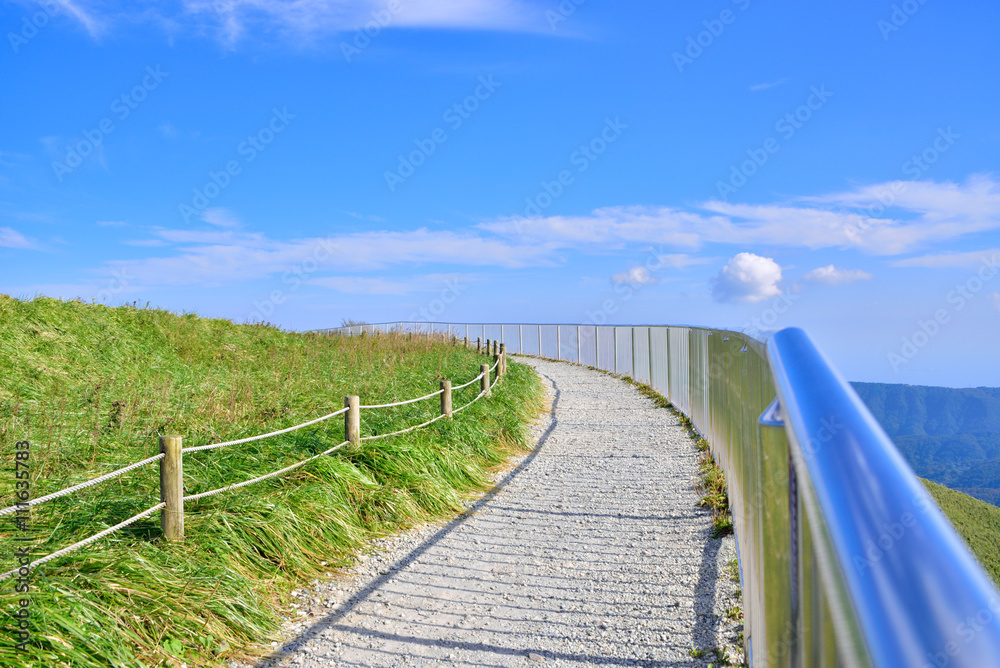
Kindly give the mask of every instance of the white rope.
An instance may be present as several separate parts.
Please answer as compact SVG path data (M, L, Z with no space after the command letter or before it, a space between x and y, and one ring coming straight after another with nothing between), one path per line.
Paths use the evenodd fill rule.
M296 469L308 463L333 452L349 443L349 441L345 441L314 456L282 469L253 479L238 483L214 490L184 497L184 502L192 501L216 495L221 493L238 489L278 476Z
M467 383L452 388L453 392L457 391L469 386L478 381L484 376L482 372Z
M362 442L373 441L392 436L404 434L419 428L426 426L447 416L443 413L426 422L401 430L384 434L366 437L359 439Z
M470 406L480 399L482 397L486 395L481 391L475 398L466 404L459 408L453 410L453 414L461 411Z
M223 447L251 442L279 435L300 429L323 421L344 413L348 411L347 407L330 414L295 426L268 433L236 440L213 444L182 449L182 453L186 453L209 450Z
M155 506L132 517L118 524L100 532L88 538L33 562L26 566L29 569L33 569L43 564L58 558L92 543L141 519L165 507L165 504L161 502ZM23 566L0 575L0 582L19 572Z
M54 493L31 500L22 504L13 506L0 510L0 516L2 516L16 512L19 508L35 506L104 482L140 467L157 461L163 458L164 454L160 454L109 473L99 477L59 491Z
M361 409L376 409L400 406L414 403L434 397L443 393L443 389L439 389L439 390L430 394L417 398L404 401L375 405L362 405L358 407Z
M491 373L496 369L500 362L500 360L499 356L498 356L496 361L493 366L489 370Z

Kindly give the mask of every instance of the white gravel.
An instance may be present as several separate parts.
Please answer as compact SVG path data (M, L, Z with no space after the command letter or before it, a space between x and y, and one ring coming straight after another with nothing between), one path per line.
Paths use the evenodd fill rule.
M738 587L724 568L735 556L733 537L712 539L710 512L696 507L697 451L676 417L616 378L575 365L526 358L550 388L551 411L535 425L536 449L497 477L497 486L454 521L424 527L380 541L349 571L300 591L285 628L288 640L257 666L474 666L591 665L690 666L721 665L713 648L724 648L733 662L743 660L737 636L742 627L724 613L739 604ZM692 656L693 649L707 650L703 656Z

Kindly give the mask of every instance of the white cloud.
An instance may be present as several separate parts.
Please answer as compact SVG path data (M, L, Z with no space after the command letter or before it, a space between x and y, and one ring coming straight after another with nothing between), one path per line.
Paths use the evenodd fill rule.
M13 229L8 227L0 227L0 247L4 247L20 249L36 249L35 245L20 233Z
M336 33L352 33L373 24L380 30L399 28L434 28L541 32L544 26L543 13L523 0L399 0L399 11L391 12L387 0L183 0L178 5L159 3L140 9L105 13L107 19L125 21L150 20L165 26L172 34L185 29L195 34L208 34L231 47L242 41L258 41L265 36L276 36L297 46ZM69 0L60 0L94 35L103 28L91 15ZM90 0L86 3L97 10L97 0Z
M210 224L222 227L236 228L240 226L240 222L231 211L225 208L217 207L209 207L201 214L201 220Z
M124 221L97 221L97 226L108 227L122 227L128 224Z
M448 284L460 283L464 284L474 280L471 276L465 275L441 274L428 274L424 275L409 276L404 280L396 280L379 277L349 276L332 276L319 278L307 281L308 284L329 288L341 292L354 294L405 295L420 292L438 291Z
M781 293L777 285L782 277L781 268L773 259L746 252L742 252L733 257L712 280L712 295L715 300L721 302L758 302Z
M824 267L820 267L807 272L803 277L805 280L829 285L834 285L844 283L871 279L872 275L861 270L854 270L838 269L832 264Z
M891 263L893 266L900 267L949 268L974 268L985 263L997 264L1000 257L1000 248L994 248L967 252L952 252L933 254L898 260Z
M154 232L160 238L182 246L176 255L114 262L109 266L135 277L134 284L146 286L163 285L222 285L275 276L284 276L295 268L317 263L319 270L364 271L402 265L418 265L438 263L468 266L496 266L508 268L552 264L550 248L533 244L512 244L496 239L488 239L465 233L421 229L403 232L382 231L290 241L276 241L257 233L245 233L233 230L201 231L159 229Z
M663 244L684 248L697 248L706 243L717 243L815 249L854 247L871 254L898 255L924 247L1000 228L1000 183L988 175L969 178L964 184L905 181L890 182L820 197L802 198L792 203L759 205L709 201L684 209L665 207L637 206L606 207L592 211L589 215L524 218L506 217L480 224L480 228L514 239L550 244L562 248L621 248L630 243ZM887 192L893 193L892 208L879 204Z
M778 86L784 84L789 80L788 79L787 76L772 82L768 82L752 85L749 87L751 91L755 91L753 92L764 90Z
M656 283L656 279L652 276L647 268L641 265L637 265L624 272L617 273L611 276L612 283L618 284L629 283L635 285L644 285Z
M991 293L991 299L994 306L997 310L1000 310L1000 293Z
M688 254L662 254L657 256L658 267L668 267L676 269L684 269L690 266L709 263L713 260L709 258L695 257Z

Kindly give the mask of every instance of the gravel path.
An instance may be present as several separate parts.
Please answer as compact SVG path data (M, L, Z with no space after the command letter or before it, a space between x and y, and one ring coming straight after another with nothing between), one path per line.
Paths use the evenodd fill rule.
M535 426L537 448L499 478L497 486L453 522L428 526L378 542L345 579L317 583L300 592L286 631L294 637L258 666L473 666L594 665L691 666L720 665L712 648L725 647L731 659L741 658L735 635L741 627L723 613L738 600L737 584L723 570L734 555L732 538L712 540L710 513L696 506L697 450L675 417L620 380L576 365L527 359L550 388L551 411ZM693 657L692 648L709 651Z

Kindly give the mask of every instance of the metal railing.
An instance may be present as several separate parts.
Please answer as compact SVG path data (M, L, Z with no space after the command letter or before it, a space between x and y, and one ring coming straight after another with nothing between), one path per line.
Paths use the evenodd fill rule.
M865 406L800 328L784 329L763 342L736 331L691 327L534 324L471 324L399 322L321 330L334 335L397 331L437 334L502 341L509 352L576 362L648 383L691 419L726 475L736 534L744 601L745 645L750 666L978 667L1000 665L1000 594Z

